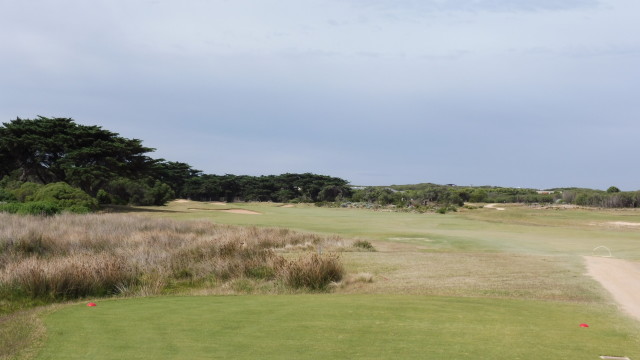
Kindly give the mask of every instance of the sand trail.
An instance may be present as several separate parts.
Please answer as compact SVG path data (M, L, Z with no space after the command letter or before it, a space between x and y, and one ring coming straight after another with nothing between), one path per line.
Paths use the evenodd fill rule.
M610 293L623 310L640 321L640 263L619 259L602 257L586 256L585 259L587 264L588 274L601 283L604 288Z

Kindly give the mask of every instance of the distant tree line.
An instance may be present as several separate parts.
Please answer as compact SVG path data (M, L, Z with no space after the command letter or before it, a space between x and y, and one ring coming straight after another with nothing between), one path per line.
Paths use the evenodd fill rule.
M433 207L450 206L462 206L465 202L478 203L513 203L536 204L570 204L584 206L611 208L635 208L640 207L640 191L623 192L613 185L607 191L579 188L558 188L541 191L534 189L503 187L483 186L478 187L443 185L425 183L423 184L380 186L360 188L354 191L351 201L370 203L383 206L393 205L399 207L412 207L429 206Z
M477 187L462 187L429 183L380 187L351 188L346 180L334 177L309 173L260 176L205 174L185 163L153 158L147 155L156 149L143 146L140 139L128 139L98 126L81 125L68 118L39 117L35 119L17 119L0 125L0 211L31 213L48 213L63 210L78 212L92 211L105 204L162 205L174 198L185 198L202 201L254 201L330 203L351 202L408 208L434 208L447 209L462 206L465 202L482 203L562 203L601 207L640 207L640 192L622 192L615 185L605 191L575 188L553 189L543 193L530 189L485 186Z
M620 191L617 187L613 186L606 191L580 188L573 188L561 189L561 201L571 204L582 206L609 208L636 208L640 207L640 191L628 191L626 192Z
M128 139L98 126L87 126L78 124L69 118L55 118L39 117L35 119L17 119L0 125L0 198L1 206L14 212L27 211L25 206L15 205L28 203L36 211L46 205L51 209L63 208L78 211L90 211L103 204L161 205L174 198L183 197L199 200L250 201L299 201L304 202L333 201L349 197L352 193L347 181L333 177L311 174L291 174L264 176L209 175L193 168L189 164L156 159L147 155L156 149L143 146L140 139ZM76 199L76 207L71 206L71 198Z
M330 202L348 199L352 193L347 181L339 178L308 173L300 174L288 174L261 176L211 175L202 175L188 179L180 190L181 197L203 201L260 201L287 202L309 202L326 201Z

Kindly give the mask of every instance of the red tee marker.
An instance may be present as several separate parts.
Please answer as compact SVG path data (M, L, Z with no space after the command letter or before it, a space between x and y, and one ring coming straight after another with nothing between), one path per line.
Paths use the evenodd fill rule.
M587 328L590 326L587 324L583 323L579 325L579 326L583 328Z
M98 306L96 305L98 304L91 302L87 304L87 306L92 307Z

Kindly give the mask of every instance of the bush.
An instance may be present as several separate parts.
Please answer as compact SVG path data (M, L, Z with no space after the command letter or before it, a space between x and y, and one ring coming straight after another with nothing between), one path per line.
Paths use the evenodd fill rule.
M17 214L20 210L22 208L23 204L19 203L7 203L3 204L0 204L0 212L8 213L13 214Z
M104 190L102 189L101 189L97 192L96 196L96 200L97 200L99 204L103 205L112 203L112 200L111 195Z
M0 202L10 202L17 201L17 199L14 194L4 189L0 188Z
M21 203L22 207L18 214L26 215L30 215L51 216L60 213L60 207L56 204L52 202L44 201L34 201L30 202L22 204Z
M13 194L19 202L23 202L30 201L32 197L43 185L30 182L26 182L21 184L17 189L13 190Z
M368 241L364 240L357 240L359 241L355 241L352 246L358 249L361 249L367 251L375 251L375 249L373 245Z
M84 206L78 205L74 205L63 209L64 212L75 214L87 214L92 212L92 209L89 208Z
M12 214L29 215L49 216L54 215L60 213L60 209L55 203L44 201L34 201L36 202L20 203L14 203L0 204L0 212L4 212Z
M281 268L280 275L285 284L293 288L304 288L312 290L326 290L330 283L339 281L343 278L345 271L337 255L322 255L315 253L311 253L294 260L289 261Z
M80 189L75 188L68 184L63 182L54 183L48 184L38 189L32 197L32 201L46 201L54 203L61 208L83 207L89 209L96 209L98 204L96 200Z

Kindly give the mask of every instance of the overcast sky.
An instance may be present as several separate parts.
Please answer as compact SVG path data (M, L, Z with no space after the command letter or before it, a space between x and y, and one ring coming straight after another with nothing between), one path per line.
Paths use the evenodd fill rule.
M640 0L153 0L0 0L0 122L42 116L71 117L81 124L98 125L157 149L151 156L187 163L207 173L262 175L290 172L310 172L341 177L357 185L383 185L425 182L544 188L574 186L605 189L613 184L624 190L640 190L639 141L640 123Z

